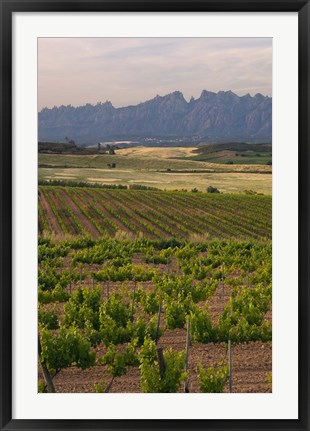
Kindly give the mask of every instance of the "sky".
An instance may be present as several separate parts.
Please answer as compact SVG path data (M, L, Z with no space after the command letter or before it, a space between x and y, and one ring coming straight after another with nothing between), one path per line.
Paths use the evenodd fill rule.
M256 93L272 96L272 38L38 38L38 109L63 105L79 106L88 103L95 104L99 102L111 101L114 107L134 105L153 98L157 95L163 96L177 90L182 92L186 100L199 97L203 89L214 92L231 90L240 96L250 93L253 97Z

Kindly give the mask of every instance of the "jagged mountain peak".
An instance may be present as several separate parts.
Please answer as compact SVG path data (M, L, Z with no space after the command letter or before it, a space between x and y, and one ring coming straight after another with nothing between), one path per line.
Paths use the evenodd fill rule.
M201 93L200 98L198 99L203 99L212 98L216 97L216 93L211 91L208 91L204 89Z
M163 96L158 95L151 99L136 105L119 108L115 108L110 101L100 102L95 105L88 104L76 108L71 106L55 107L51 109L45 108L38 114L39 126L39 137L40 141L59 140L68 135L78 143L91 143L114 137L119 138L162 136L205 136L217 138L252 141L263 140L271 142L272 106L272 99L259 93L253 97L249 94L240 97L230 90L216 93L204 89L198 99L191 98L189 102L186 101L181 91L175 91Z
M101 102L98 103L101 104L101 105L106 107L110 107L114 108L114 107L111 101L107 100L103 103L99 103Z
M174 100L179 101L183 101L186 103L187 103L181 91L175 91L163 96L157 94L154 98L151 99L144 103L155 101L157 102L159 101ZM143 102L142 103L143 105Z

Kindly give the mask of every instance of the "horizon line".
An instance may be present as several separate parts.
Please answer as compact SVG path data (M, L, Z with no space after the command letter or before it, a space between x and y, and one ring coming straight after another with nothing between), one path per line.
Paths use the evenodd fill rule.
M244 97L249 96L253 98L259 95L263 96L264 98L268 98L272 99L272 96L262 94L258 92L253 96L248 92L242 95L239 95L235 92L231 90L220 90L216 92L204 89L203 89L199 97L195 99L192 95L187 101L182 91L178 90L171 91L171 92L164 95L156 95L150 99L140 102L136 104L132 104L119 106L115 107L110 100L106 100L105 102L99 101L95 103L85 102L84 104L76 105L69 104L67 105L62 104L60 105L55 105L51 107L46 106L41 108L38 112L39 113L43 110L47 109L51 109L63 107L68 107L77 108L89 105L94 106L107 104L112 106L115 109L126 108L134 106L139 106L139 105L153 100L157 98L163 98L176 93L180 93L185 101L189 104L192 100L196 101L199 100L204 92L210 93L218 95L220 93L231 93L236 96L240 98Z

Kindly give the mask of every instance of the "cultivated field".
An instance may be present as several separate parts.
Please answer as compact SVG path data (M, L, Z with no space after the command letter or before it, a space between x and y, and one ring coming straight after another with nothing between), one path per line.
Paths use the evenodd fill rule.
M39 391L47 391L43 376L45 369L51 376L55 392L230 392L271 392L272 349L271 342L271 196L258 196L141 190L112 190L90 188L41 186L39 190L39 328L41 347L39 381ZM228 339L231 343L232 367L229 371ZM186 348L188 357L186 366Z
M203 238L218 239L271 239L271 196L264 196L234 195L184 192L173 192L134 190L111 190L90 188L39 186L39 234L51 234L60 238L66 235L88 235L95 239L103 236L112 237L123 232L152 239L179 238L193 239L197 235Z
M272 185L271 176L272 167L265 164L244 164L245 159L241 157L243 164L230 164L191 160L191 156L195 158L195 148L136 147L117 150L115 155L102 154L90 155L39 154L39 180L62 180L81 181L96 184L117 184L128 185L139 184L168 190L183 189L191 190L195 188L205 192L207 187L211 185L226 193L242 193L246 190L252 190L258 193L271 194ZM111 168L114 163L115 167Z

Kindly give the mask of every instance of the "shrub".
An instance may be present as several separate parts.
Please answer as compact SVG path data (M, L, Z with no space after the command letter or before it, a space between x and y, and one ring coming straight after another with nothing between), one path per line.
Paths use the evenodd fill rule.
M137 340L134 340L126 346L124 353L121 353L117 351L114 345L110 345L106 354L99 360L102 365L107 365L109 372L112 377L117 377L122 375L126 373L127 369L125 368L128 366L135 366L139 365L139 361L138 357L135 352L137 344Z
M103 365L107 365L108 367L109 372L112 377L115 377L120 376L126 373L126 364L124 355L118 352L115 347L114 345L110 345L110 346L106 354L101 358L100 363Z
M72 295L68 302L64 305L64 314L63 321L66 325L71 326L76 326L80 328L85 328L86 326L89 328L99 329L99 309L101 301L101 289L99 288L92 289L84 288L79 287Z
M203 309L196 309L194 313L191 313L190 317L191 325L191 336L193 341L196 342L207 343L214 340L214 333L210 316L208 311L206 307Z
M136 354L136 350L138 343L137 339L133 339L130 343L127 344L124 354L124 357L126 365L131 366L138 366L140 362L139 361L138 355Z
M38 316L38 323L47 329L57 329L59 326L58 322L57 313L55 307L51 310L45 310L40 306L39 305Z
M98 383L93 385L93 388L95 393L104 393L106 390L106 386L107 386L104 380L103 379L98 382Z
M175 393L179 388L181 381L187 377L187 373L184 372L185 364L185 352L176 353L171 348L164 353L164 361L165 367L163 375L161 377L157 355L155 342L148 339L146 339L141 349L139 357L140 361L141 385L143 392L150 393Z
M201 392L206 393L223 393L225 384L228 382L229 376L229 370L227 365L223 365L223 362L220 362L215 369L213 366L206 369L205 370L201 364L198 365L198 376L200 388Z
M207 188L207 192L210 193L220 193L220 192L216 187L210 186Z
M159 305L159 299L155 291L154 292L146 293L141 287L138 292L139 296L139 302L140 302L144 312L148 314L148 315L152 315L156 313L158 311Z
M174 300L166 296L166 299L164 303L165 316L164 317L165 323L168 329L183 328L185 323L186 317L194 307L194 304L191 298L191 295L184 297L180 294L178 294L177 298Z
M106 302L101 305L100 310L100 322L103 323L106 317L110 317L119 326L125 327L128 321L131 317L131 309L128 303L123 302L121 295L117 294L113 294Z
M38 299L40 303L45 304L53 302L64 302L68 300L70 296L70 294L66 291L64 289L60 284L57 284L54 289L46 291L42 290L42 289L39 285L38 294Z
M76 328L71 328L61 327L56 334L47 329L43 329L41 335L41 348L42 346L41 356L47 367L50 372L54 373L75 363L78 368L84 369L94 365L96 354L90 350L91 345Z
M38 393L46 393L48 392L47 389L45 382L41 379L39 379L38 382Z

